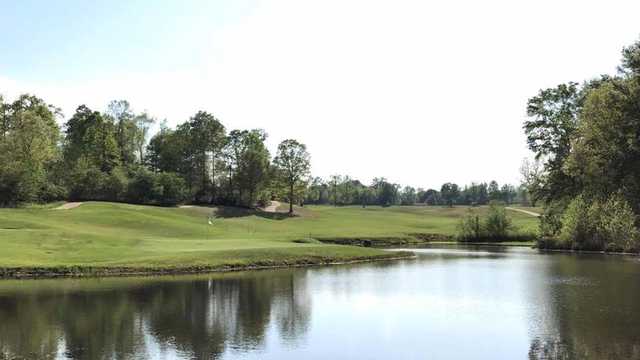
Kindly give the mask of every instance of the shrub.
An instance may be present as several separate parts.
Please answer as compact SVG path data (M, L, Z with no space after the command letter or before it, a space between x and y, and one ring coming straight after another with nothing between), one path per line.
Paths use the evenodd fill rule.
M127 191L127 199L132 202L141 204L150 203L154 200L160 198L159 193L161 193L161 189L156 185L156 175L152 172L144 168L140 168L135 171L131 180L129 183Z
M540 217L540 221L539 226L540 234L542 238L552 238L558 236L561 230L562 226L562 218L567 206L565 202L557 202L552 202L546 205L543 213Z
M67 188L62 185L57 184L50 182L46 182L43 187L41 191L42 195L40 200L46 203L49 202L61 200L68 198L68 192Z
M560 232L557 238L559 242L557 245L563 248L585 249L585 246L594 235L590 217L594 213L590 211L590 207L583 195L579 195L570 202L566 209L562 218L562 223Z
M18 191L21 180L20 173L17 168L13 167L6 166L5 164L0 164L5 166L0 167L0 206L14 206L18 203L19 199L19 191Z
M479 215L473 210L469 209L467 213L461 220L458 230L458 239L462 241L471 241L478 240L484 237L484 233L483 224L481 220Z
M122 168L118 167L112 170L105 180L104 189L104 196L106 200L113 201L123 201L126 196L128 185L129 180L125 172Z
M174 173L169 173L167 172L158 174L156 180L157 188L157 202L162 205L175 205L184 201L186 193L185 181L181 177Z
M594 250L633 251L638 249L638 242L640 238L640 233L636 226L637 219L630 206L621 194L614 194L605 201L595 200L587 201L585 195L579 195L569 205L563 216L561 232L558 237L559 242L554 246L558 247L585 250Z
M640 238L640 234L636 226L637 218L629 204L619 193L607 199L601 211L602 216L599 224L601 228L599 232L605 244L605 250L624 251L633 251L638 250L638 242Z
M104 186L106 182L107 174L102 172L101 170L93 166L88 165L87 161L79 161L72 171L69 180L69 195L72 200L104 200Z
M508 237L509 231L513 229L512 220L506 215L506 211L504 207L494 203L492 203L489 208L489 212L486 218L484 227L486 232L486 236L495 240L504 239Z

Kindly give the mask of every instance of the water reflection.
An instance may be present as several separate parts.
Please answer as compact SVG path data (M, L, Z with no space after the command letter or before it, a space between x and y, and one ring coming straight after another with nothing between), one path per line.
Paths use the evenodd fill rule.
M0 292L0 353L9 358L47 358L64 357L74 359L95 359L110 358L129 359L171 354L177 357L200 359L216 358L228 348L260 349L264 343L266 330L272 321L282 337L294 342L303 337L309 322L311 299L307 296L305 271L279 271L270 273L234 274L211 278L137 279L14 281L4 283L5 287L13 287L15 291ZM63 283L71 289L57 289L55 282Z
M306 269L179 277L25 281L0 281L0 359L128 359L151 358L215 359L219 358L292 359L357 358L448 359L455 358L502 359L640 359L640 280L640 263L639 259L609 256L541 255L530 249L483 247L448 247L418 250L420 257L413 260Z
M564 255L548 255L544 266L540 267L541 273L536 280L543 306L533 307L535 317L546 320L538 327L532 327L537 333L532 340L529 355L530 359L640 359L640 334L637 330L640 323L640 304L637 299L640 294L639 269L640 265L636 257L628 257L593 255Z

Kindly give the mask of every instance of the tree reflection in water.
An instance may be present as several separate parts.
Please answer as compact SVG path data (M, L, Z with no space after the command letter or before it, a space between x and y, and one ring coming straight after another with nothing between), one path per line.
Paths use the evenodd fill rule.
M228 348L247 350L264 347L266 329L272 321L280 332L283 339L296 342L304 335L309 323L311 300L306 291L306 272L285 270L260 274L233 274L211 277L164 279L55 280L60 284L68 282L76 283L69 289L60 289L51 281L41 290L41 281L16 282L17 288L28 288L6 297L0 292L0 358L55 358L58 353L73 359L91 359L110 358L129 359L176 353L187 358L202 359L216 358Z
M532 274L528 280L532 295L536 296L537 306L531 308L535 312L530 316L538 321L531 321L534 326L533 332L537 334L532 340L529 351L529 359L640 359L640 335L636 327L640 322L637 299L633 294L640 294L640 281L638 281L638 262L616 256L555 254L547 257L542 273Z
M231 358L281 359L318 358L465 358L484 359L507 358L554 359L640 359L640 313L637 300L640 296L640 263L637 258L607 256L541 255L530 249L498 249L494 247L449 247L419 250L421 255L415 260L289 270L179 277L24 281L0 281L0 358L46 359L51 358L93 359L186 358L192 359Z

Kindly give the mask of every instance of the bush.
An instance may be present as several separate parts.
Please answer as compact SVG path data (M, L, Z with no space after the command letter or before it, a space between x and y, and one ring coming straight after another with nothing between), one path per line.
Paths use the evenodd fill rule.
M621 194L615 194L605 201L597 200L588 201L584 195L580 195L571 202L564 213L561 230L557 242L552 244L555 247L582 250L634 251L638 249L638 242L640 238L640 233L636 226L637 219L630 206Z
M21 179L20 173L17 170L17 168L10 167L5 165L0 168L0 206L4 207L7 206L15 206L19 201L19 191L18 191Z
M480 219L480 216L473 210L469 209L467 213L461 220L459 227L458 235L458 239L462 241L472 241L480 239L484 237L484 233L483 224Z
M620 194L616 194L608 199L603 207L602 216L600 223L601 229L600 233L606 245L605 250L624 251L638 251L638 242L640 238L640 234L636 226L637 218L629 204Z
M50 182L46 182L43 187L41 191L42 195L40 200L46 203L56 201L63 200L67 199L69 194L67 188L61 185Z
M104 188L104 196L105 200L112 201L122 201L125 199L128 187L129 180L125 172L122 168L118 167L113 169L107 177L105 181Z
M485 226L486 236L494 240L505 239L509 236L509 231L513 229L512 221L506 214L505 208L494 203L492 203L489 208L489 212L485 221Z
M583 195L579 195L570 202L562 217L562 223L560 232L557 238L559 242L557 246L564 248L585 249L585 246L594 235L591 216L594 213L590 211L590 207Z
M69 179L69 195L72 200L105 200L104 189L107 177L108 174L104 173L99 169L93 166L89 166L86 161L79 161L76 167L73 169Z
M535 239L535 235L526 233L517 233L515 228L512 224L511 219L507 216L506 209L493 201L484 217L480 217L476 211L470 209L462 219L458 227L458 233L457 238L461 241L504 241L508 240L515 241L529 241Z
M158 199L162 189L158 188L156 182L156 175L147 169L141 168L136 170L128 186L127 193L127 199L132 202L141 204L150 203L156 199Z
M541 238L552 238L558 236L561 230L562 226L562 218L567 206L565 202L553 202L546 205L543 213L540 217L540 222L539 227Z
M159 204L168 206L178 204L184 201L187 191L186 192L185 182L181 177L174 173L167 173L158 173L156 180L157 188L156 199Z

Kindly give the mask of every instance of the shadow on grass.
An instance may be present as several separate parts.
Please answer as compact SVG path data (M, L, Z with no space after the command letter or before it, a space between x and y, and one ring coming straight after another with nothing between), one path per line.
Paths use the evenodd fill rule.
M272 220L282 220L287 219L292 217L288 213L278 212L267 212L262 210L256 209L236 207L226 206L218 207L215 213L215 217L222 218L236 218L250 216L256 216Z

